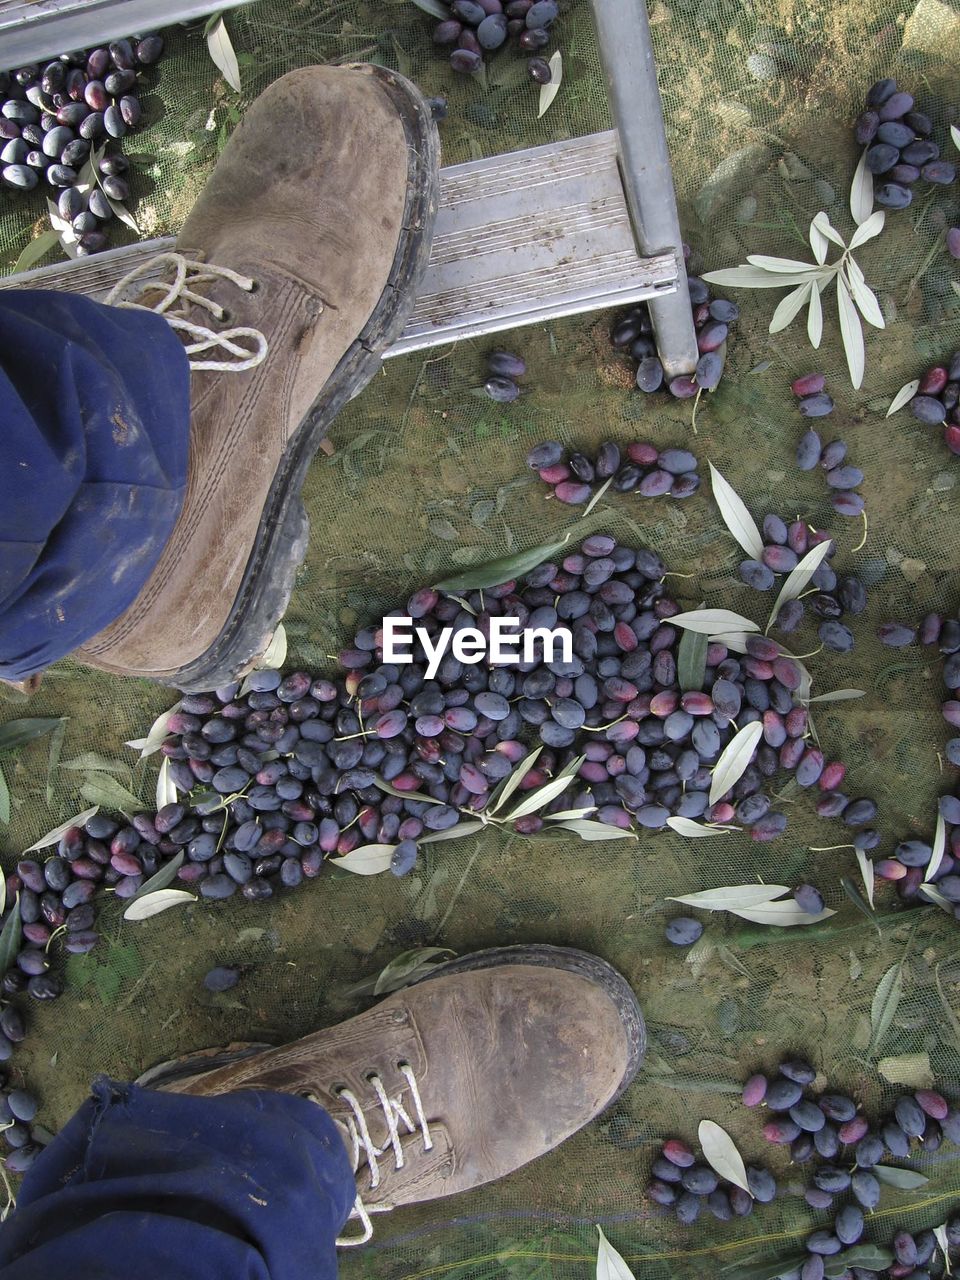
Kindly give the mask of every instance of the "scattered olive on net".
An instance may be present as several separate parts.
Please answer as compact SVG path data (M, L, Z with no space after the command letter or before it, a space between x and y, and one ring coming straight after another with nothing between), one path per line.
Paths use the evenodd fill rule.
M500 403L509 403L517 399L520 394L520 389L516 381L526 373L526 363L520 356L501 350L494 350L487 355L486 362L488 376L483 389L490 398Z
M884 79L872 86L867 95L866 109L858 118L855 128L856 142L866 147L865 162L867 169L876 176L883 175L886 181L875 185L874 195L878 204L892 210L907 208L913 200L913 184L919 180L938 185L948 185L954 181L956 174L955 165L940 159L940 147L931 140L932 123L929 117L916 109L913 95L898 90L894 80Z
M674 378L667 383L662 365L656 353L652 321L646 303L639 304L618 319L611 333L611 342L616 349L626 351L636 363L635 380L638 389L649 394L663 388L676 398L691 398L701 391L712 391L718 386L723 372L725 345L730 326L739 319L739 310L735 303L723 298L711 298L707 285L700 277L687 275L700 356L693 375Z
M57 200L59 216L71 224L81 255L100 252L108 243L101 226L113 217L113 209L84 196L79 206L73 199L64 202L64 196L78 194L80 173L90 157L91 146L118 139L142 122L140 70L157 62L163 51L163 38L154 34L132 43L122 39L102 48L68 53L42 67L24 68L11 79L5 72L0 114L14 129L0 129L0 140L10 137L0 156L0 178L6 186L25 191L36 189L41 174L60 195ZM101 156L100 181L106 194L118 202L130 198L125 182L109 190L110 173L120 172L108 167L108 155ZM79 226L73 225L78 218L85 219ZM91 196L101 194L95 186Z
M684 947L692 945L700 938L703 932L703 926L700 921L689 917L676 917L667 924L665 933L668 941L677 946Z
M484 65L484 57L514 42L521 53L535 53L547 48L552 37L553 25L559 16L559 8L554 0L440 0L440 4L448 10L434 26L432 37L434 45L445 50L450 49L449 60L453 69L464 74L476 74ZM550 83L552 73L548 62L543 57L528 58L527 70L533 80L540 84Z
M633 442L625 447L626 461L622 459L620 447L612 441L601 444L593 458L580 451L567 455L558 441L547 441L536 446L527 454L527 465L539 473L541 479L553 489L554 496L563 502L576 505L588 502L601 486L608 484L618 493L636 492L642 497L668 496L681 500L693 496L701 486L697 458L685 448L660 449L646 442Z

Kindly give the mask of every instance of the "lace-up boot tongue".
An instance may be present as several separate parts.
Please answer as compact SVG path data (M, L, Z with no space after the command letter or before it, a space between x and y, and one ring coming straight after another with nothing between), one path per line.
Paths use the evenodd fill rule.
M248 108L178 237L177 253L253 280L254 291L222 278L197 285L195 293L214 299L228 313L222 321L187 297L189 321L210 332L240 327L262 336L269 354L255 367L234 371L206 370L192 374L192 417L188 491L178 523L152 574L130 609L80 650L78 660L110 671L155 679L184 689L205 690L227 683L265 648L286 606L307 541L307 522L299 496L308 466L336 413L374 376L381 352L401 333L427 262L439 188L439 144L429 108L417 88L387 69L367 67L308 67L279 78ZM198 357L243 365L245 338L238 358L213 340ZM186 346L203 338L185 331Z

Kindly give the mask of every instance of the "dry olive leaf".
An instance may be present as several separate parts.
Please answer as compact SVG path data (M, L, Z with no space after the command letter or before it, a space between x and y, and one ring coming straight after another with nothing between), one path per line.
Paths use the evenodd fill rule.
M723 519L729 530L739 544L752 559L758 560L762 558L764 543L757 525L742 499L711 461L709 464L712 482L713 493Z
M229 84L235 91L240 92L241 88L240 71L236 55L222 15L218 13L208 24L205 32L210 56Z
M744 1161L731 1137L721 1126L710 1120L704 1120L699 1124L698 1135L704 1156L715 1172L728 1181L750 1193Z
M768 903L791 891L786 885L744 884L735 886L726 886L677 897L671 897L666 900L702 909L714 911L743 909Z
M157 717L144 738L127 741L125 745L140 751L140 759L144 759L159 750L168 735L168 725L170 720L181 708L183 702L177 701L174 705Z
M740 829L734 826L718 824L714 825L702 824L688 818L674 815L667 819L667 826L682 836L692 838L704 838L723 834Z
M799 598L806 589L814 575L834 545L831 539L812 547L802 558L786 579L776 600L767 623L767 631L772 626L782 606L789 601Z
M328 860L331 866L365 876L378 874L389 870L395 846L383 844L370 844L357 848L343 856Z
M177 874L185 859L186 851L182 850L145 882L129 901L134 902L153 893L167 888L177 878Z
M99 811L99 805L95 805L60 824L23 851L26 854L46 848L58 842L68 829L75 826L81 827Z
M807 303L812 291L816 291L816 282L810 281L800 285L784 297L778 304L774 311L769 324L769 333L774 334L783 330L793 321L803 307Z
M551 72L551 79L540 87L538 110L538 118L542 117L552 104L559 90L562 80L562 53L557 49L549 59L549 65Z
M427 947L407 950L388 963L377 978L373 988L373 995L384 994L398 990L409 983L419 970L428 971L440 961L440 957L449 957L456 954L450 949L442 947Z
M638 839L637 833L632 830L628 830L597 821L585 819L563 821L556 824L557 828L570 831L586 841L597 841L627 839Z
M727 632L737 635L758 631L760 626L741 615L726 609L713 608L688 611L672 616L669 621L671 625L707 635L709 639L715 638L722 639Z
M132 900L123 913L124 920L138 921L147 919L173 907L196 901L196 896L183 890L171 889L162 889L154 893Z
M491 816L499 810L514 793L521 783L526 773L532 768L543 749L542 745L533 750L519 762L513 770L492 794L486 812Z
M464 822L443 830L434 832L418 837L418 844L422 845L461 838L478 833L487 825L482 820Z
M866 223L872 213L874 201L874 190L873 175L866 165L866 150L864 150L856 169L851 187L850 198L850 208L852 216L858 227Z
M931 855L924 876L924 882L930 882L941 866L946 848L946 835L945 822L942 812L938 814Z
M896 394L886 412L886 417L891 416L907 404L915 395L919 388L920 383L920 379L913 379L905 384Z
M24 718L6 722L0 726L0 753L18 748L50 733L62 723L63 717L54 718Z
M0 768L0 824L7 825L10 819L10 796L8 786L2 768Z
M139 813L145 808L144 802L121 784L113 777L107 774L97 774L91 773L80 788L80 795L92 805L103 806L110 809L118 809L125 813Z
M739 781L755 755L763 730L762 721L756 721L742 728L728 744L717 761L712 773L709 802L712 806Z
M881 329L885 328L885 323L878 299L873 291L867 284L862 270L852 257L847 260L845 271L845 278L854 301L864 319L874 327Z
M904 1085L915 1089L932 1087L935 1080L928 1052L897 1055L881 1059L877 1065L878 1073L890 1083Z
M596 1267L596 1280L635 1280L634 1274L628 1266L623 1258L607 1239L602 1229L598 1225L599 1245Z
M867 695L865 691L851 688L837 690L800 700L808 704L817 703L826 703L858 699Z
M875 867L873 862L862 849L856 847L855 852L864 885L867 900L871 909L874 909L875 879Z
M847 360L852 385L857 390L862 385L865 366L865 352L862 326L848 288L842 276L838 274L837 279L838 309L841 335Z
M513 822L520 818L531 814L544 807L566 790L573 780L573 774L564 772L546 783L523 799L510 814L506 816L508 821ZM580 756L577 761L577 771L583 762L584 757Z
M837 913L833 909L827 909L815 914L806 913L793 899L782 901L772 901L758 907L747 909L738 909L730 908L731 913L754 923L784 927L789 927L815 924Z
M170 762L168 757L164 757L158 775L156 787L156 806L158 811L167 805L176 803L178 793L177 788L170 774Z
M871 1006L872 1047L878 1047L889 1028L897 1011L903 992L902 960L890 966L878 983Z
M257 663L257 669L280 669L286 660L288 644L285 628L281 622L277 627L267 648Z
M817 281L817 286L811 292L809 302L807 324L808 339L814 348L818 349L822 340L823 322L823 314L821 296L821 284Z

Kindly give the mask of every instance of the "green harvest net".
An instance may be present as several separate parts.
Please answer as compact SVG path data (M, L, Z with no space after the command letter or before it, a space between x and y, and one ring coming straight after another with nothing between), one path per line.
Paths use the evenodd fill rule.
M858 1092L875 1116L895 1090L884 1078L924 1060L954 1102L960 1097L960 932L934 907L897 913L885 890L870 921L842 893L841 876L857 879L852 850L809 851L843 842L836 825L815 818L811 796L789 785L779 801L791 823L779 842L756 845L740 834L701 843L667 833L607 844L551 843L495 835L434 846L409 878L331 875L262 906L196 906L132 926L105 910L105 941L93 955L69 959L67 993L55 1005L31 1008L33 1031L14 1065L41 1094L43 1123L56 1129L81 1099L94 1068L129 1078L162 1056L239 1038L283 1040L346 1017L366 1004L349 989L407 947L444 944L461 953L492 944L544 941L596 950L620 968L636 988L650 1025L650 1050L644 1073L614 1112L529 1169L475 1194L382 1218L371 1246L343 1257L343 1275L400 1278L591 1276L598 1221L642 1279L700 1277L790 1251L819 1221L799 1195L803 1179L762 1142L759 1117L738 1107L738 1083L788 1052L808 1054L833 1085ZM631 369L610 349L608 313L535 326L503 337L528 362L527 394L503 408L478 395L484 342L392 361L334 425L335 457L316 461L304 494L313 536L286 621L292 663L322 672L356 628L453 569L547 541L574 521L523 468L525 450L544 437L591 447L607 438L687 445L719 466L756 514L804 515L837 534L840 564L859 570L872 589L853 655L810 658L818 690L861 687L867 698L822 706L816 724L826 753L849 763L847 791L879 800L885 850L910 833L931 838L937 797L954 779L939 753L944 740L939 663L929 649L886 650L872 637L879 621L958 607L957 468L934 429L884 411L897 388L960 345L955 267L943 248L943 228L957 221L957 189L928 189L857 256L881 300L888 328L868 334L865 388L851 393L834 313L815 356L798 326L771 339L766 330L776 294L726 291L743 306L721 388L701 405L693 438L690 406L631 391ZM954 117L960 8L939 0L901 6L888 0L656 0L651 16L684 232L707 270L735 265L750 251L805 257L805 227L821 207L849 235L847 194L858 154L850 128L872 79L895 74L933 117L941 143ZM143 156L134 181L137 215L149 235L175 231L240 109L274 77L310 61L380 60L451 100L441 133L446 164L610 127L588 3L567 4L558 28L565 73L557 101L538 122L536 92L509 52L491 58L486 85L456 78L430 42L431 21L407 0L264 0L227 18L243 70L244 96L231 94L211 64L199 29L172 32L146 104L148 125L126 148ZM65 663L48 674L25 715L69 715L58 768L50 771L47 741L4 760L13 799L5 859L83 806L78 789L104 768L150 802L155 776L126 748L173 699L155 686L111 679ZM725 605L764 621L771 602L738 584L736 548L705 488L685 504L622 495L602 501L591 523L663 554L685 603ZM711 1117L732 1131L747 1159L771 1164L787 1192L746 1219L683 1229L642 1197L651 1160L664 1136L694 1137L698 1119ZM839 914L814 930L774 931L713 916L695 953L679 953L663 940L668 895L758 879L819 884ZM825 370L838 408L829 424L865 472L870 534L859 552L863 524L832 516L821 474L799 474L792 456L801 427L788 382L813 367ZM947 1147L923 1163L931 1182L910 1196L889 1190L868 1231L885 1243L897 1228L942 1223L960 1190L958 1151ZM43 209L6 196L0 214L0 254L10 267ZM903 996L881 1045L871 1048L870 1010L880 978L902 960ZM214 964L248 964L244 982L224 996L206 994L199 979Z

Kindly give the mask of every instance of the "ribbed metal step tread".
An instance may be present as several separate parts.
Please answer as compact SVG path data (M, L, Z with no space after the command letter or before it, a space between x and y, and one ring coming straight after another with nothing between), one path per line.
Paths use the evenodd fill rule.
M672 251L645 258L637 253L618 170L615 134L605 133L443 169L432 256L405 332L387 354L394 355L561 316L636 301L673 291L677 282L677 258ZM173 247L172 237L150 241L0 279L0 288L59 288L101 298L124 274L150 257Z
M88 48L137 33L141 34L178 23L204 18L224 7L218 0L0 0L0 68L10 69L56 56L70 50ZM229 7L237 7L252 0L230 0Z

